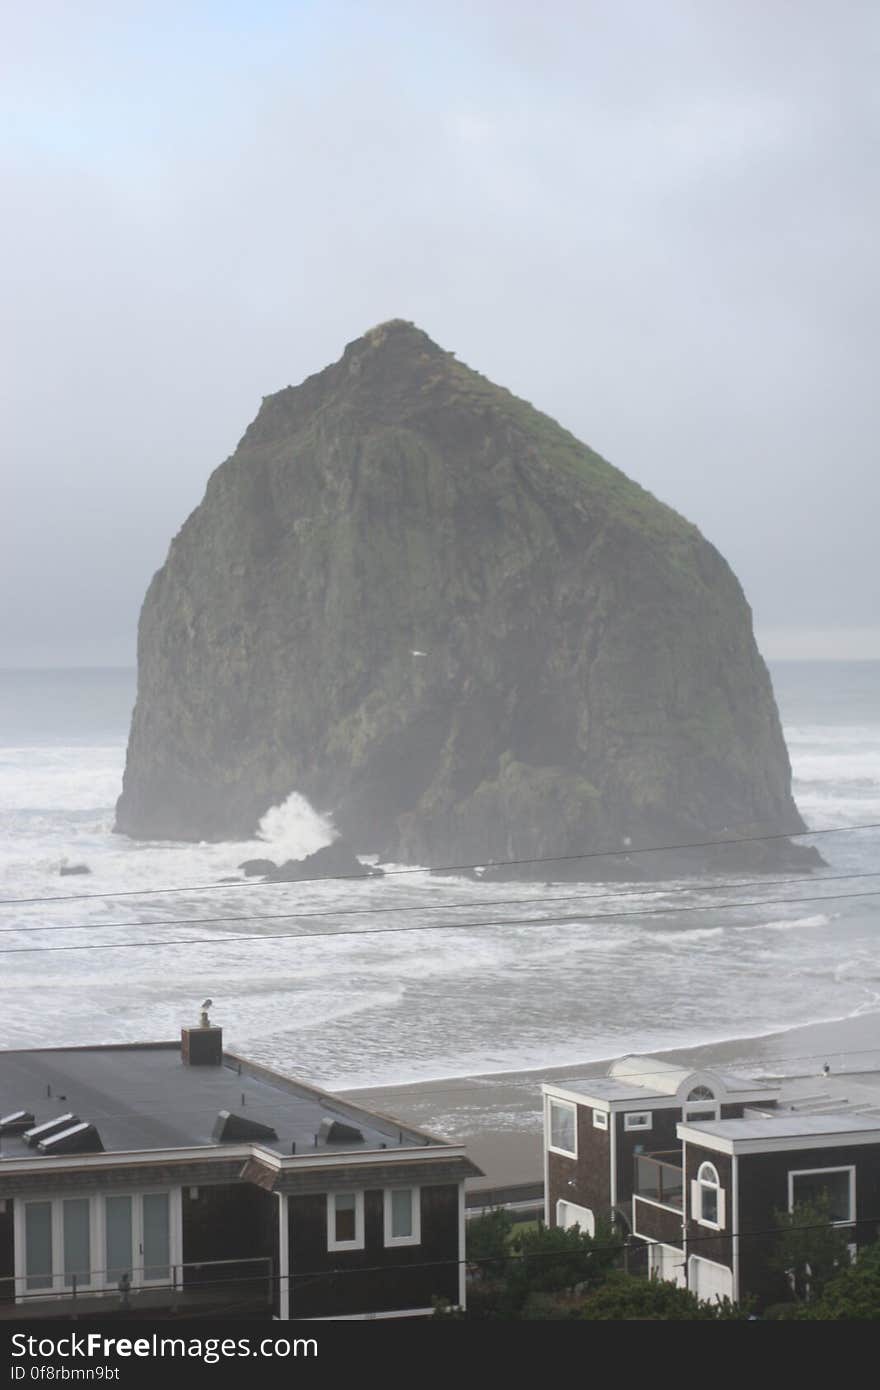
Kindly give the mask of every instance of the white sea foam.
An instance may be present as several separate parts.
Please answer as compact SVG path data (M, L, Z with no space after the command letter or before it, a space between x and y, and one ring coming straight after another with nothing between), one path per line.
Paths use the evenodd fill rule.
M256 836L257 840L264 842L272 858L279 860L301 860L334 841L338 834L328 817L320 815L311 805L306 798L297 792L292 792L282 803L269 809L260 820Z
M834 904L834 915L795 905L764 915L715 912L710 894L691 893L692 883L663 885L663 897L644 887L615 884L573 888L582 901L553 903L565 890L532 884L488 884L416 873L365 882L222 886L246 857L301 858L333 840L334 825L295 793L267 815L252 841L209 845L131 841L111 833L124 758L124 741L40 744L23 734L0 750L0 876L2 897L34 896L203 884L210 890L159 897L71 902L48 909L39 904L3 910L0 948L198 938L208 945L5 955L0 1045L121 1040L176 1035L182 1018L209 992L232 1041L255 1057L332 1084L361 1084L568 1063L638 1050L742 1037L877 1009L876 908L872 899ZM880 748L880 725L826 725L805 720L788 731L800 808L812 824L847 824L880 817L880 785L873 758ZM878 837L865 834L818 841L827 857L853 873L874 869ZM515 918L646 910L661 907L670 915L517 926ZM91 878L58 880L61 856L88 862ZM61 1038L57 1013L33 1008L35 993L65 998ZM442 923L500 917L505 926L444 931ZM162 926L176 917L250 919ZM85 930L47 934L22 929L83 924ZM294 936L364 928L370 935ZM807 882L784 892L809 898L816 890ZM702 910L676 918L676 905Z

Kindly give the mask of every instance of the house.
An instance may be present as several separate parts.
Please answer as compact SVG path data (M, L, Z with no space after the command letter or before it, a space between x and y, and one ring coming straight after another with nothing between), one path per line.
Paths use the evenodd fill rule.
M544 1085L545 1220L552 1226L575 1226L594 1234L598 1217L612 1221L630 1237L648 1273L690 1287L701 1299L754 1297L760 1305L785 1299L790 1291L767 1257L776 1245L777 1213L826 1195L836 1224L847 1232L852 1248L876 1239L880 1228L880 1078L844 1076L769 1081L752 1079L721 1070L678 1065L651 1057L628 1056L613 1063L606 1074L580 1079L573 1088Z
M435 1295L464 1304L464 1181L477 1170L460 1146L349 1103L222 1049L222 1033L203 1013L201 1026L183 1029L180 1042L0 1052L0 1317L131 1315L174 1316L177 1312L308 1318L402 1317L429 1314Z

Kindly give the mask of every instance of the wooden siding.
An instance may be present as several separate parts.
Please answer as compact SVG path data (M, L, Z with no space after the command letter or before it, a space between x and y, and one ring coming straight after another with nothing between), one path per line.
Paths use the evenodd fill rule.
M869 1243L877 1238L880 1225L876 1220L880 1209L880 1145L843 1146L839 1148L801 1149L743 1155L738 1160L740 1197L739 1208L741 1293L752 1293L763 1304L791 1299L790 1289L783 1275L773 1274L767 1267L767 1256L776 1243L776 1237L763 1234L777 1226L775 1211L788 1209L788 1172L798 1170L855 1166L856 1173L856 1219L860 1224L851 1233L851 1240L859 1244Z
M731 1156L706 1149L689 1142L686 1146L685 1190L684 1194L688 1216L686 1231L687 1239L686 1255L696 1255L732 1269L732 1248L731 1233L733 1218L732 1161ZM693 1219L691 1196L691 1184L703 1162L711 1162L716 1169L725 1197L725 1229L716 1233L711 1228L701 1225Z
M676 1126L681 1119L682 1110L679 1106L651 1111L647 1104L644 1109L652 1114L652 1128L648 1130L625 1130L624 1112L612 1117L617 1126L617 1200L619 1205L629 1203L634 1191L635 1154L638 1147L646 1156L661 1151L675 1151L680 1155L681 1145L676 1136ZM671 1154L664 1154L668 1161L675 1162Z
M454 1183L421 1188L421 1241L418 1245L384 1247L384 1190L367 1188L364 1199L364 1246L363 1250L328 1251L326 1194L292 1196L288 1198L291 1272L291 1318L330 1317L431 1307L433 1297L441 1295L457 1305L459 1297L459 1258L464 1258L464 1251L459 1252L459 1187Z
M610 1130L598 1130L593 1123L593 1110L592 1106L577 1104L576 1109L577 1159L548 1151L548 1193L549 1225L556 1226L556 1205L559 1200L572 1202L590 1209L596 1218L609 1219L611 1212L610 1168ZM609 1114L609 1127L614 1121L614 1116Z
M246 1281L253 1284L255 1292L264 1281L268 1303L278 1267L267 1264L274 1254L273 1223L277 1228L277 1199L254 1186L237 1184L199 1187L194 1198L189 1187L182 1190L183 1276L184 1287L206 1287L228 1281ZM211 1262L233 1260L238 1263L227 1265ZM254 1263L241 1263L253 1259Z
M644 1238L680 1248L682 1248L682 1213L674 1211L639 1197L633 1198L634 1233Z

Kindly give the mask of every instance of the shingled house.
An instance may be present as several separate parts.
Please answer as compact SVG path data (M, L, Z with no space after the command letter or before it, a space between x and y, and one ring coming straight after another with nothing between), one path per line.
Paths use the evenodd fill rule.
M0 1317L110 1315L114 1310L162 1316L194 1312L306 1318L415 1316L430 1313L435 1295L464 1304L464 1178L479 1173L462 1147L359 1107L223 1050L221 1030L203 1018L202 1026L183 1030L181 1042L0 1052Z
M652 1057L630 1056L613 1063L607 1074L578 1080L575 1088L544 1086L545 1217L550 1226L578 1226L593 1234L598 1217L610 1220L632 1237L631 1249L642 1252L648 1273L687 1286L703 1299L754 1297L760 1306L790 1297L784 1276L767 1260L775 1245L776 1213L826 1196L833 1221L848 1234L851 1250L877 1239L880 1223L880 1082L876 1074L807 1078L770 1084L718 1070L675 1065Z

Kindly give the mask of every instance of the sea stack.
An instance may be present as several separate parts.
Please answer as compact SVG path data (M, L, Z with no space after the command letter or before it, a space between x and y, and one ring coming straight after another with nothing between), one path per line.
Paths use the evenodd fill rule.
M394 319L348 345L339 361L300 384L267 397L233 455L212 474L203 500L182 527L146 595L139 626L137 695L116 829L130 836L189 840L249 838L266 810L297 790L328 814L355 851L428 866L536 859L710 840L796 833L804 828L791 796L790 766L768 673L755 644L749 607L731 568L697 529L539 411L456 360L411 323ZM777 867L818 857L784 840L755 841L686 860L680 867ZM534 877L606 876L612 860L523 866ZM668 871L668 855L616 861L623 875Z

